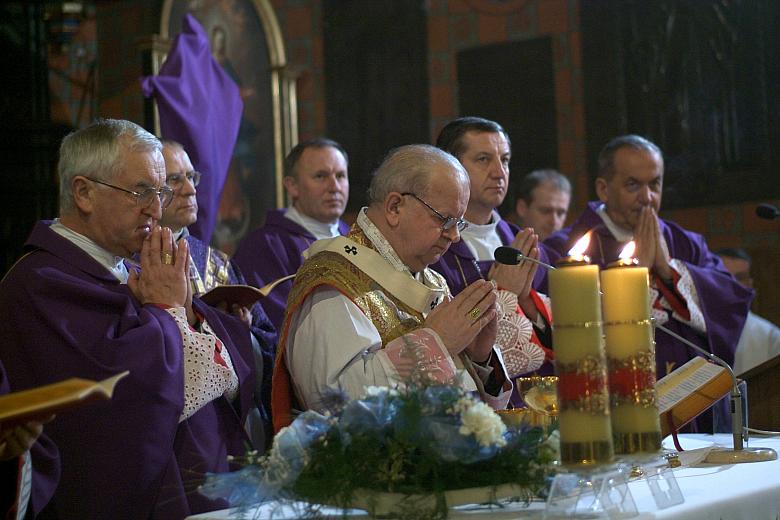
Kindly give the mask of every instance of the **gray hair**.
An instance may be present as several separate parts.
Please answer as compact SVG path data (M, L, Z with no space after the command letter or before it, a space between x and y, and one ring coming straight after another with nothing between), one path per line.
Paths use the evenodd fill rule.
M59 152L58 173L60 186L59 201L61 215L74 209L74 198L71 186L73 178L80 175L107 181L114 179L123 171L124 163L123 150L138 153L146 153L161 152L162 144L159 139L135 123L126 120L98 119L87 127L72 132L63 139Z
M453 156L433 146L424 144L402 146L391 150L373 175L368 192L368 201L370 205L383 202L389 193L396 192L401 193L410 192L422 197L427 194L434 165L445 165L450 167L454 174L463 185L469 186L469 177L461 163Z
M558 171L553 169L542 169L532 171L522 179L518 187L517 196L529 205L533 202L533 190L542 184L549 183L553 185L556 190L571 194L571 185L569 179Z
M615 174L614 165L614 158L617 151L623 148L630 148L634 150L647 152L658 157L663 168L663 156L659 147L652 142L641 136L632 134L615 137L605 145L600 152L598 158L598 176L610 181Z

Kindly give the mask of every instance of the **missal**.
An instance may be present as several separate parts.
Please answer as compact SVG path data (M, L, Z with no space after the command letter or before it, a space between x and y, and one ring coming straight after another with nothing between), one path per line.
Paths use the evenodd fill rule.
M663 437L673 432L669 420L678 429L692 420L730 392L732 385L732 380L728 371L723 367L708 361L702 357L696 356L685 364L657 381L656 386L657 396Z
M99 382L78 378L72 378L55 383L31 389L8 394L0 397L0 424L7 426L47 417L54 414L98 400L107 400L111 398L116 384L123 378L128 375L130 371L126 371Z
M263 297L263 293L258 288L247 285L235 284L237 285L218 285L200 296L201 300L211 306L215 306L222 302L229 304L227 305L237 304L241 306L249 308L253 306L259 299Z

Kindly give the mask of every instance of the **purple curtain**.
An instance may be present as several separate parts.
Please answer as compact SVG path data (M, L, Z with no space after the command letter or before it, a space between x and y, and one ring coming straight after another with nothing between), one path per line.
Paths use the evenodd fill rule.
M174 39L172 48L158 75L142 78L142 89L145 97L155 97L159 111L162 138L176 140L183 145L196 170L204 174L197 189L198 221L189 227L190 233L208 244L215 226L220 199L236 141L243 107L238 87L211 55L208 38L202 26L190 13L184 16L181 33Z

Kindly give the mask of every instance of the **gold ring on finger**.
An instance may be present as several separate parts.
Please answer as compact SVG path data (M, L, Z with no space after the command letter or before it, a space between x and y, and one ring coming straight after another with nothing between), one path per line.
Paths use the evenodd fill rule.
M172 265L173 263L173 255L169 253L162 253L161 258L163 264L166 265Z
M474 307L470 312L469 310L468 316L473 320L475 321L479 319L482 313L482 312L478 307Z

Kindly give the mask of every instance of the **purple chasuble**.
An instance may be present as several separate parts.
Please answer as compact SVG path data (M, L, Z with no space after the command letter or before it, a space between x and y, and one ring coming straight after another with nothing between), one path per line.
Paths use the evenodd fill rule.
M260 352L254 352L257 378L254 394L254 399L259 411L263 429L265 433L265 446L254 446L259 450L267 449L273 436L273 430L271 418L271 383L275 358L277 339L277 332L260 304L256 303L250 310L252 317L252 323L251 332L259 344ZM206 277L206 267L210 256L213 263L219 266L224 264L223 258L218 255L206 244L192 235L187 235L186 239L188 243L191 258L202 279ZM227 272L229 285L248 285L243 275L232 262L228 261L225 265Z
M5 318L0 326L0 339L6 347L0 353L13 389L22 390L74 377L101 380L128 369L131 373L117 385L113 398L62 413L44 428L61 452L62 473L60 483L46 511L59 518L177 518L226 506L225 502L208 500L195 491L206 472L228 472L227 455L243 455L247 438L241 425L251 404L254 379L251 346L245 324L194 300L193 309L206 319L229 353L239 380L239 395L232 403L222 396L210 402L185 421L179 422L184 402L183 346L181 334L173 318L164 310L154 305L141 305L126 286L77 246L49 229L49 222L38 222L25 246L31 251L14 266L0 285L0 310Z
M238 87L212 56L208 38L203 28L191 14L186 14L183 20L181 33L175 37L171 50L158 75L146 77L142 81L143 96L155 98L159 111L161 135L166 139L171 139L181 143L191 159L195 169L203 173L197 192L198 212L196 223L189 227L191 233L205 242L209 243L215 226L220 199L238 134L243 105Z
M27 509L26 518L33 518L37 516L50 500L56 488L60 475L60 463L58 451L56 447L45 433L46 425L44 431L29 451L32 461L32 474L31 489ZM19 457L5 461L0 461L0 515L5 518L11 506L19 497L11 494L17 487L19 476ZM11 391L5 370L0 362L0 395L7 395Z
M753 293L738 283L727 271L718 257L709 251L704 237L684 229L675 223L660 219L660 228L668 246L670 257L685 262L698 293L700 306L706 325L706 337L672 316L664 326L718 356L733 366L736 346L746 319ZM594 230L587 253L592 262L602 268L616 260L625 243L618 242L607 228L596 211L601 203L596 201L589 203L587 208L574 224L548 237L542 245L540 255L543 260L554 264L555 260L566 255L575 242L589 230ZM681 366L697 354L691 349L662 331L655 330L657 373L658 378ZM711 430L711 419L703 416L693 426L694 430L705 432ZM547 280L546 276L534 287L543 292L547 290Z
M486 279L491 268L495 261L478 261L462 238L459 242L453 243L440 259L430 267L441 274L445 278L453 296L457 295L470 284L481 278ZM502 219L497 223L496 231L503 245L511 245L520 229L517 225ZM546 360L539 369L528 375L551 375L555 372L553 365ZM511 398L511 403L515 406L522 406L522 399L519 395L517 384Z
M233 264L237 266L246 278L249 284L260 288L277 279L297 272L303 262L302 252L308 248L316 239L310 232L295 222L285 217L286 209L268 210L265 224L243 238L232 259ZM276 330L280 331L283 324L288 296L293 284L293 280L289 280L275 287L268 297L260 301ZM339 230L342 235L348 234L349 226L339 219Z

